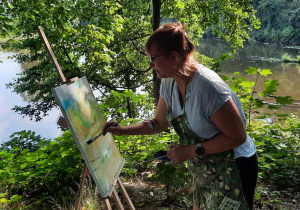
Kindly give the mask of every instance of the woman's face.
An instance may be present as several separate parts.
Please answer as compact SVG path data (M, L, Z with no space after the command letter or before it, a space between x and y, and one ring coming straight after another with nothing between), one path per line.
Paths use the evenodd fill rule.
M149 57L151 57L152 63L150 60L150 67L152 67L155 71L158 77L158 78L162 79L163 78L172 78L174 73L175 73L174 68L175 66L174 61L170 55L170 53L166 53L165 51L161 51L156 48L155 45L151 49Z

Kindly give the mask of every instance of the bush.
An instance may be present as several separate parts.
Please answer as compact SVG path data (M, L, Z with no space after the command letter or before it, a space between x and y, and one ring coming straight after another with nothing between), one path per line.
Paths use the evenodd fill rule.
M289 53L284 53L282 56L282 61L289 61L293 60L291 56L292 55L287 54Z
M53 141L36 136L34 132L30 131L23 131L12 134L10 141L3 144L0 149L0 174L1 178L0 185L1 189L5 189L5 192L1 192L5 199L10 198L14 195L18 195L26 198L26 202L25 206L30 207L41 204L43 200L47 200L50 196L54 197L63 192L67 193L69 192L69 188L78 189L76 182L79 182L81 172L83 165L83 160L78 148L74 141L70 132L65 132L62 137L58 137Z
M294 30L292 26L287 26L289 27L284 28L282 32L281 33L280 37L280 41L285 43L289 42L289 38L290 40Z
M252 124L253 130L251 136L255 141L257 147L259 160L259 176L262 183L267 183L280 190L295 192L299 192L300 188L300 118L294 115L290 115L283 124L277 123L272 125L260 122L261 123Z

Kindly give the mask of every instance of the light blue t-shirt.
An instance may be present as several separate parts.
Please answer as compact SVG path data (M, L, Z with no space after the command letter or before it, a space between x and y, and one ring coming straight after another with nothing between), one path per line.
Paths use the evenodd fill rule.
M210 139L221 132L209 118L227 101L232 98L239 111L239 112L246 127L246 118L243 111L240 99L220 77L218 74L200 64L200 67L194 76L186 91L185 100L186 117L191 128L201 139ZM248 134L246 141L238 147L234 149L235 158L242 157L250 157L255 154L256 150L255 144ZM172 104L172 117L175 118L183 113L180 102L178 88L175 81L173 89ZM170 99L172 83L173 79L167 78L162 81L160 89L160 95L165 101L168 108L170 105Z

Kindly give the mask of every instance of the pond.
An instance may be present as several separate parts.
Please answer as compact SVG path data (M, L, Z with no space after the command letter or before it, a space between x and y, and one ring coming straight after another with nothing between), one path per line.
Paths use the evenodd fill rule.
M276 96L290 96L295 100L293 105L288 105L284 106L276 112L281 113L295 113L300 116L300 63L287 63L279 61L267 61L263 59L261 60L258 58L267 58L273 60L281 60L281 56L285 53L288 53L291 57L295 58L300 55L300 47L283 46L274 44L262 43L254 42L250 43L246 42L243 48L239 49L233 58L227 59L221 63L221 74L233 75L234 72L240 72L240 77L245 77L251 81L255 82L256 76L247 76L246 70L251 66L252 67L263 69L270 69L273 74L267 77L268 78L260 76L257 81L258 83L256 89L258 92L264 90L264 82L268 79L277 80L280 85L277 88ZM200 53L213 58L218 58L224 53L228 53L230 49L227 44L218 39L205 39L199 41L199 45L196 50ZM267 101L273 102L273 98L268 98L264 99Z
M59 110L54 110L50 112L48 116L44 118L39 122L32 121L27 117L23 117L19 114L11 110L15 105L23 106L27 105L28 97L27 95L20 95L13 93L11 89L6 89L6 84L16 77L16 74L22 71L23 67L18 63L11 59L7 59L14 54L11 52L6 52L0 51L0 60L4 63L0 63L0 120L0 144L8 140L10 135L15 132L18 132L24 130L30 130L35 131L37 135L40 135L45 138L54 138L60 136L61 132L56 123L59 114Z
M240 49L233 58L225 60L221 65L222 72L231 76L236 71L240 72L241 76L248 77L248 79L253 81L256 79L252 76L247 76L245 70L250 66L263 69L264 68L271 69L274 74L269 77L272 79L276 79L281 84L279 85L277 95L282 96L291 96L295 99L294 103L300 103L300 65L295 63L270 62L266 61L254 61L252 56L281 59L281 57L284 53L288 53L292 56L295 57L300 54L299 48L287 48L283 46L257 43L246 44L244 48ZM5 84L11 81L15 78L17 73L21 72L25 66L17 63L13 60L8 58L8 56L13 56L13 52L6 52L0 51L0 60L4 61L0 65L0 120L0 144L5 141L9 140L9 136L13 133L23 130L30 130L34 131L39 135L46 138L54 138L59 136L61 132L56 123L59 114L59 110L52 110L47 117L45 117L39 122L32 121L27 117L23 117L11 110L16 105L22 106L27 105L28 97L27 95L20 95L13 93L11 89L6 89ZM200 53L217 59L223 53L229 51L229 46L216 39L211 40L205 39L207 40L200 40L197 49ZM300 114L300 105L296 106L285 106L277 112L292 113ZM265 78L259 77L257 91L262 90Z

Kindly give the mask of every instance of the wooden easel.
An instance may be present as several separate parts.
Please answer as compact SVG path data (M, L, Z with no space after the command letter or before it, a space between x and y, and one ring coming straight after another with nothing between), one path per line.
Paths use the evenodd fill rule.
M40 37L42 40L48 53L57 72L59 76L60 80L62 84L71 83L75 81L78 77L70 79L71 80L66 80L62 71L52 50L50 45L44 32L40 25L39 27L38 25L38 30ZM90 173L88 170L86 163L85 163L82 171L81 178L78 195L75 206L75 210L79 210L82 193L86 177L90 175ZM135 210L135 207L134 207L132 202L128 195L124 186L119 177L116 180L117 185L120 189L130 209L131 210ZM124 208L116 190L114 186L112 193L114 199L117 205L120 210L124 210ZM99 199L104 201L106 209L111 210L112 210L109 199L109 197L103 198L98 194ZM64 121L64 119L61 119L62 117L58 120Z
M75 210L79 210L80 207L80 203L82 195L84 184L86 177L90 175L86 164L85 163L82 171L81 178L78 195L75 207ZM120 179L119 177L116 182L122 193L130 209L131 210L135 210L135 208L129 196L128 195L126 190L123 184ZM113 197L117 205L120 210L124 210L124 208L121 201L115 188L112 190ZM107 210L112 210L108 196L107 198L102 198L99 194L99 199L104 201L105 206Z

